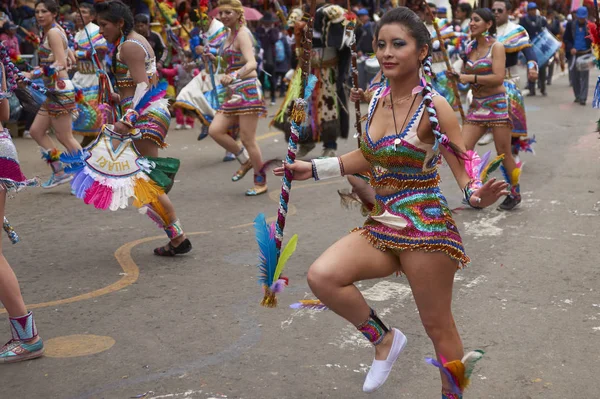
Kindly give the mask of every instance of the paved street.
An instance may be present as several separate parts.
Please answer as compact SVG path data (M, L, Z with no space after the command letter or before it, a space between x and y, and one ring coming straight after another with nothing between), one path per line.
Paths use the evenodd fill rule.
M305 281L308 266L333 242L364 220L358 211L341 208L336 190L349 187L344 180L294 183L286 233L299 235L298 249L286 267L291 286L281 296L277 309L260 308L261 290L256 281L257 248L251 221L260 212L275 216L280 186L277 177L269 177L270 195L247 199L243 192L252 185L251 175L234 184L230 179L238 164L221 162L224 152L210 139L196 141L197 131L170 131L167 155L182 158L182 167L170 196L195 248L190 255L171 259L154 257L152 248L166 243L165 235L147 218L133 208L113 213L96 210L71 196L66 185L53 190L31 189L7 202L7 215L23 241L13 247L4 239L4 253L18 275L26 302L34 312L40 333L47 344L47 356L39 360L0 367L1 399L174 398L236 398L253 399L364 398L361 387L374 352L354 328L330 311L294 310L288 306L300 299L313 298ZM460 207L461 193L446 166L442 167L443 189L451 205L473 264L456 275L454 313L466 348L486 350L485 359L478 364L467 398L513 399L585 399L598 397L597 365L600 360L600 274L598 263L598 238L600 231L600 140L594 130L599 111L573 103L567 77L561 77L549 87L549 97L527 98L530 133L537 137L536 155L526 154L522 182L523 204L510 214L491 208L480 212ZM404 330L409 344L384 387L369 398L439 398L439 373L423 361L434 352L420 322L406 279L392 276L384 280L364 282L358 287L386 322ZM15 139L25 174L47 177L48 171L33 140ZM266 159L285 155L286 142L264 119L259 126L260 144ZM356 141L340 141L340 153L355 149ZM8 323L0 322L0 339L9 340Z

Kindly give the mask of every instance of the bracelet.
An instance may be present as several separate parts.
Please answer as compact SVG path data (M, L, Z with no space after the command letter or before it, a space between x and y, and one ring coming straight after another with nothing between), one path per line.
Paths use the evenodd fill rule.
M237 71L233 71L235 72L232 72L228 75L234 80L238 79L238 75Z
M474 76L474 82L472 83L477 84L477 77L479 76L475 75Z
M339 157L328 157L330 158L313 159L311 160L312 166L312 170L313 178L317 181L337 177L343 176L343 165Z
M470 201L471 198L474 192L482 186L482 185L481 181L477 180L470 180L465 186L463 190L463 192L464 198L468 205L476 209L482 209L481 207L472 205ZM477 201L478 205L481 201L481 198L477 198Z
M126 125L130 128L133 128L137 121L139 114L134 109L130 108L125 113L119 121Z

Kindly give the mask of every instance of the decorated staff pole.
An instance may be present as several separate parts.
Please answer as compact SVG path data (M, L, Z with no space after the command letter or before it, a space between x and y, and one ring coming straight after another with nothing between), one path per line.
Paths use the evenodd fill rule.
M288 29L288 25L286 17L284 12L278 0L272 0L276 11L276 14L279 19L281 23L283 28L287 30Z
M306 22L305 31L302 43L303 53L300 60L302 85L301 93L303 93L303 97L296 99L290 116L291 122L291 132L288 144L288 150L285 163L292 164L295 160L301 127L306 117L307 102L312 90L309 79L310 71L310 62L312 49L313 29L313 23L316 10L316 0L311 0L310 11L308 14L305 10L302 20ZM277 218L275 237L277 252L279 253L282 245L283 235L288 209L289 198L293 176L292 172L288 169L285 169L280 197L280 201Z
M446 47L441 35L441 33L435 17L433 13L426 0L424 0L423 3L425 5L425 9L431 19L438 39L440 43L440 47L445 64L448 75L448 80L451 87L454 93L458 106L459 112L461 116L463 123L465 119L464 109L463 110L457 83L456 81L450 78L450 74L453 73L453 70L450 63Z
M357 20L357 16L351 11L351 5L349 0L348 1L348 9L346 15L347 27L347 32L352 35L351 44L351 68L353 87L355 89L359 89L359 84L357 64L356 35L355 31ZM356 122L355 124L356 132L355 136L357 140L358 147L360 147L360 142L362 134L361 118L360 99L355 102L355 114Z

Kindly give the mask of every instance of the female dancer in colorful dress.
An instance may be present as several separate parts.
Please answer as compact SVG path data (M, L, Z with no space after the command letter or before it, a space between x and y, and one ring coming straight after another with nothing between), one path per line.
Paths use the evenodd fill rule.
M492 37L496 32L495 18L489 9L478 9L473 12L470 24L472 41L467 48L467 59L463 66L463 73L457 76L461 83L470 83L473 91L473 100L467 114L465 123L463 127L463 134L465 145L468 150L473 150L477 142L488 129L492 130L497 153L504 156L502 169L508 182L511 186L510 193L497 209L506 210L513 210L521 201L519 179L521 170L516 164L512 154L511 147L512 123L510 119L508 99L504 85L506 53L503 44Z
M397 329L387 327L369 306L354 283L363 280L387 277L397 272L404 273L408 279L423 325L433 344L438 358L443 362L442 398L461 398L474 362L481 354L472 352L463 357L463 347L451 310L453 280L456 270L470 262L447 203L440 190L437 166L442 154L451 169L469 204L478 208L491 205L505 193L506 183L492 179L485 184L470 178L461 159L465 151L457 118L446 100L433 92L429 82L421 87L420 69L431 75L431 44L429 32L417 15L405 7L398 7L384 14L376 29L376 56L389 83L379 88L370 103L367 124L361 142L361 148L337 158L314 159L310 162L297 161L274 170L276 175L283 175L284 167L293 171L295 180L317 179L371 172L370 183L376 191L375 205L364 225L334 244L313 263L308 272L308 282L314 294L329 308L356 326L375 347L375 358L362 389L370 393L383 385L400 353L406 345L406 337Z
M259 117L266 115L266 109L260 84L257 75L257 64L254 52L254 38L245 23L243 6L239 0L219 0L219 19L229 30L228 36L221 46L219 52L227 64L226 75L221 78L221 82L228 90L227 97L215 116L209 128L209 134L220 145L230 152L234 153L241 166L232 177L232 181L238 181L254 168L254 187L246 192L246 196L256 196L267 192L266 178L261 152L256 140L256 131ZM230 126L237 121L239 125L239 131L242 147L228 134Z
M170 122L170 115L166 101L157 100L152 102L149 110L140 115L132 108L133 99L141 97L157 82L156 58L151 47L145 38L133 30L134 22L130 8L120 1L116 0L109 2L96 4L96 8L100 32L110 43L118 43L112 56L112 70L115 76L118 93L115 97L116 102L120 104L122 119L114 124L114 129L117 133L126 134L135 126L142 133L142 139L135 141L135 148L144 157L158 157L158 149L168 146L165 141ZM161 223L170 241L166 246L155 248L154 253L160 256L173 256L190 252L193 247L183 231L181 223L177 217L173 206L166 193L158 197L158 203L150 205L151 211L148 215L160 215Z
M92 58L92 45L97 53L99 60L103 60L108 50L107 43L103 36L99 33L99 27L92 22L96 15L93 5L83 2L79 7L81 14L76 14L77 23L79 30L75 35L75 43L76 71L72 80L77 92L77 99L78 117L73 123L73 133L85 137L81 144L85 146L93 141L98 135L102 126L106 122L99 108L98 98L99 80L96 74L96 67Z
M59 6L55 0L40 0L36 3L35 10L36 21L43 30L43 37L38 52L40 67L25 76L33 79L42 77L46 87L61 100L57 102L48 98L42 105L30 129L30 134L41 148L42 156L52 169L52 174L49 180L42 184L42 188L51 188L65 183L71 180L72 176L65 173L59 160L60 152L47 132L51 126L58 140L69 152L76 152L82 150L80 144L74 139L72 131L72 120L76 110L74 86L67 73L67 66L68 40L65 32L56 20L59 10Z
M42 341L39 337L32 313L27 311L16 276L2 253L2 244L0 240L0 301L8 312L12 335L12 339L0 348L0 363L9 363L32 359L42 356L44 352L44 346ZM35 181L26 179L20 169L16 149L12 141L10 132L2 127L0 123L0 217L4 218L6 197L7 192L18 190L27 186L35 185ZM0 122L9 119L9 108L7 84L3 58L0 64ZM17 239L6 219L4 219L4 228L15 243ZM4 50L4 56L8 56Z

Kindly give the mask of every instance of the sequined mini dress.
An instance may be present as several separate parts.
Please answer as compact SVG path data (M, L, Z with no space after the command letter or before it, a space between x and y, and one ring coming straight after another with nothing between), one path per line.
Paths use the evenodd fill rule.
M236 116L250 114L257 114L260 116L265 116L267 112L260 82L255 76L250 78L237 79L232 82L226 87L227 91L225 100L221 105L218 112L228 116ZM234 37L232 41L229 45L225 45L226 40L222 42L219 52L227 64L226 74L229 74L242 68L245 64L242 52L233 48ZM254 42L253 34L247 28L243 28L250 34Z
M442 251L458 262L460 268L471 261L465 253L460 235L452 216L446 200L440 189L440 177L438 172L439 150L434 145L421 142L417 134L417 129L426 110L422 101L405 129L398 135L387 135L374 142L369 133L369 127L384 87L380 87L371 101L368 114L367 125L362 138L360 148L365 158L370 164L370 185L375 189L397 190L393 195L375 195L375 204L363 227L357 229L377 248L383 251L390 250L394 251L417 250L432 252ZM395 145L399 138L400 143Z
M473 92L473 99L467 113L465 123L491 128L497 126L506 126L513 127L509 117L509 105L506 93L500 93L487 96L482 96L478 94L482 86L478 84L472 84ZM486 55L476 60L467 59L464 69L466 74L481 76L489 75L493 73L492 48L499 42L494 42L490 47Z

